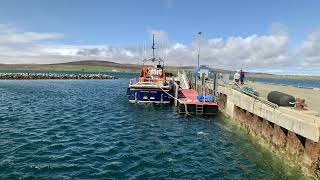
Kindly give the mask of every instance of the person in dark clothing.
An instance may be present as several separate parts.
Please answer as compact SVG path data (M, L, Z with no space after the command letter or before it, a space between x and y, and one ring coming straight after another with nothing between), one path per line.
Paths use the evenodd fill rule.
M244 84L244 72L241 68L240 73L240 83L243 84Z

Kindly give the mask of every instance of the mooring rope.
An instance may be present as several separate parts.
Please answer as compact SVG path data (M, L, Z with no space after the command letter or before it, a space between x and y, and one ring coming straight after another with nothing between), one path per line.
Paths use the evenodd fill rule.
M185 108L185 111L186 115L192 116L192 115L188 113L187 106L187 104L175 97L170 94L164 90L161 86L158 86L161 90L169 96L176 100L181 104L184 104Z
M278 105L264 99L250 92L243 90L243 89L238 83L234 82L234 86L235 85L240 89L239 91L250 96L259 101L265 104L270 106L275 109L279 108L278 107ZM235 88L234 88L234 89L238 90Z

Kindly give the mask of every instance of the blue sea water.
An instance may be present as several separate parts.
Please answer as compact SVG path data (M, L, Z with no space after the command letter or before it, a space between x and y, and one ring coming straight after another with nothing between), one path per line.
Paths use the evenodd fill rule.
M294 79L276 78L248 78L248 80L254 80L258 82L267 83L272 83L277 84L288 85L296 87L313 88L320 88L320 80L310 80Z
M297 79L277 78L268 78L246 77L246 80L254 81L264 83L271 83L276 84L287 85L296 87L313 88L320 88L320 80L307 80ZM129 73L109 72L93 72L73 71L58 71L38 70L0 70L0 73L50 73L71 74L92 74L90 73L96 74L100 73L104 74L108 74L118 76L120 75L121 77L126 78L131 77L129 78L134 78L138 76L138 74L133 73ZM230 80L233 80L233 76L230 76Z
M136 105L127 103L126 90L130 74L117 74L123 78L116 80L0 80L0 179L144 179L297 179L302 178L300 172L293 168L288 167L266 150L255 143L249 136L230 121L221 115L210 117L187 117L178 115L174 107L165 106Z

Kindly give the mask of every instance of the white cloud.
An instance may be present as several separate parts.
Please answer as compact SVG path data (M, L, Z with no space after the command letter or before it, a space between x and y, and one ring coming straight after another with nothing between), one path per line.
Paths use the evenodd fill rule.
M320 29L316 29L308 35L307 39L298 47L296 52L296 56L299 57L300 62L299 60L300 65L308 67L313 67L317 66L319 69L320 72Z
M18 30L13 26L11 25L0 25L0 44L6 44L4 45L11 44L30 43L37 41L50 40L59 39L63 38L63 34L59 33L49 33L29 32L22 32Z
M150 38L154 33L156 37L156 42L158 45L157 53L163 57L167 57L169 64L180 65L197 65L197 60L198 46L200 42L201 53L200 58L202 64L208 64L220 68L237 69L242 67L246 68L255 67L282 67L289 64L289 56L286 51L289 38L286 28L280 24L272 24L269 34L263 35L253 35L245 37L232 36L227 38L201 39L196 38L190 46L177 42L173 42L165 31L150 29L148 31Z
M201 45L201 56L205 63L216 65L221 65L230 67L239 68L242 66L248 67L249 66L261 66L270 65L276 63L283 63L283 59L281 58L287 43L288 37L284 36L271 35L261 36L253 35L246 37L230 37L226 39L210 39L205 42L206 43Z
M289 68L294 69L298 66L303 66L306 73L307 72L320 70L320 30L317 30L310 34L304 42L294 51L288 51L288 45L289 37L286 27L280 24L272 24L268 34L260 35L254 34L246 37L236 36L232 36L225 38L212 38L199 40L195 39L191 45L185 44L171 40L167 32L162 30L147 29L151 41L152 34L155 34L156 42L156 54L166 60L169 65L197 65L198 42L200 43L201 51L201 64L207 64L217 68L232 69L237 69L241 68L256 70L271 69L275 72L289 72ZM144 57L142 50L142 45L139 47L113 47L107 44L93 45L69 45L61 44L51 41L62 38L64 34L55 33L24 32L11 25L0 25L0 63L51 63L93 59L108 60L124 63L136 63ZM151 42L148 42L146 46L147 57L151 56Z

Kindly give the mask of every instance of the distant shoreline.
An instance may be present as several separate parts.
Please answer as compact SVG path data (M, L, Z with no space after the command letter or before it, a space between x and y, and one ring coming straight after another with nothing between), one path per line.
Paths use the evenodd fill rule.
M102 66L79 65L78 65L0 65L0 71L6 71L4 70L13 71L17 71L21 70L22 71L69 71L88 72L119 72L132 73L136 73L139 71L138 70L122 68L118 68Z
M252 79L257 78L269 78L282 79L286 79L303 80L320 80L320 76L311 76L295 75L279 75L273 74L253 73L249 73L247 77L254 78Z
M101 74L68 74L48 73L0 73L0 80L29 80L33 79L32 80L38 79L36 80L43 79L117 79L119 78L111 75Z
M117 64L116 66L94 65L90 65L68 64L50 64L46 65L42 64L20 65L10 65L0 64L0 71L56 71L67 71L90 72L114 72L135 73L139 73L140 69L135 66L131 67L126 65L121 66L121 64ZM320 80L320 76L313 76L291 75L278 75L272 74L256 73L252 73L248 72L246 76L254 79L255 78L270 78L285 79L308 80ZM184 67L180 68L172 66L168 66L167 68L167 72L169 72L173 73L177 71L179 69L191 70L193 68L188 67ZM234 72L230 71L228 72L231 74Z

